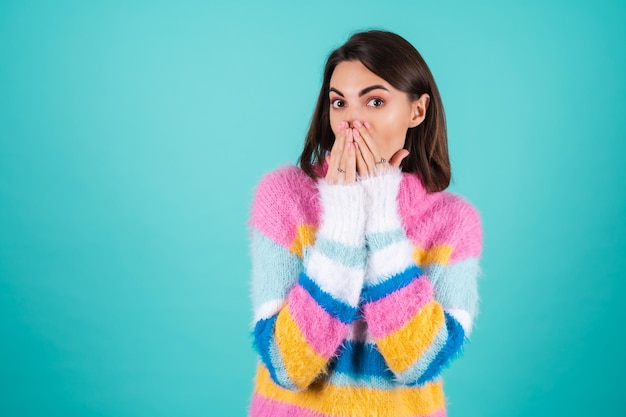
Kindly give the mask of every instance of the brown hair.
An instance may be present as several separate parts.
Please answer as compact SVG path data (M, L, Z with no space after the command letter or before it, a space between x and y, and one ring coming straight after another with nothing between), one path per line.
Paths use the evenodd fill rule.
M313 178L317 177L315 167L321 165L327 152L332 148L335 138L330 125L329 114L329 87L332 74L338 64L345 61L359 61L372 72L387 81L395 88L408 94L411 100L416 100L425 92L431 97L424 120L417 126L407 130L404 148L411 152L401 163L402 171L418 174L428 192L442 191L449 186L451 178L451 170L448 152L446 123L443 105L438 89L429 68L420 54L411 44L399 35L385 31L373 30L352 35L346 43L332 52L326 63L323 76L323 82L305 141L304 148L298 160L298 164L305 173Z

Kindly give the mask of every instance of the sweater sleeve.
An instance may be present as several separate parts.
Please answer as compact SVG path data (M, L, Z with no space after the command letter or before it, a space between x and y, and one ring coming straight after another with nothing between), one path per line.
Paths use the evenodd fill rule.
M413 247L401 222L397 205L397 196L402 176L400 170L391 170L384 174L364 180L364 187L369 200L369 211L366 226L366 240L369 254L363 293L363 312L370 332L381 354L399 382L408 385L421 385L437 377L441 371L459 353L466 337L464 329L459 320L438 301L431 281L415 261ZM481 239L478 230L459 230L455 235L464 239ZM463 229L467 219L453 219L449 220L458 223L457 229ZM475 276L469 276L462 281L467 283L475 281ZM476 271L466 268L463 273L473 275Z
M329 185L320 179L318 186L321 211L320 223L312 245L304 246L300 257L290 250L285 234L277 231L298 229L299 204L307 204L306 198L300 203L290 199L289 193L303 192L297 189L285 190L280 183L269 178L259 186L253 207L251 258L253 269L253 301L255 314L253 335L254 347L275 383L285 388L296 391L304 390L319 376L325 372L328 362L334 357L358 311L358 303L363 284L366 257L364 234L365 216L363 206L363 188L356 185Z

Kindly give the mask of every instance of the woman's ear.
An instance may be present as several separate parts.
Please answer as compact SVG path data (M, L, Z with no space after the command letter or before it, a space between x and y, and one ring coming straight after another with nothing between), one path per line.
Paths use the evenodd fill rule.
M411 116L409 126L411 128L418 126L425 118L425 115L430 101L430 97L427 93L423 93L418 100L416 100L411 103Z

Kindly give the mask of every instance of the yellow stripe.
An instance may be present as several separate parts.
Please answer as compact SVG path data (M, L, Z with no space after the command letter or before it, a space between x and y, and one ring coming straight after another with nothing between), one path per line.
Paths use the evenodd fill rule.
M416 247L413 254L413 259L419 267L420 266L432 263L438 263L443 265L447 265L453 250L452 246L446 245L441 245L432 248L428 250L423 249L419 247Z
M276 331L275 335L277 344L288 375L298 388L306 388L313 380L323 369L328 361L328 359L316 353L307 342L300 329L295 322L288 308L283 308L277 318L275 326Z
M358 416L367 417L412 417L418 415L429 415L445 407L445 400L442 381L436 382L430 382L420 387L399 387L393 390L387 390L371 388L327 385L323 382L317 382L309 389L301 392L287 390L276 385L271 379L268 371L263 365L259 365L255 379L255 392L267 398L295 405L328 415L340 417Z
M433 342L441 328L445 323L445 317L441 305L434 300L423 307L420 312L401 328L393 333L381 339L376 340L381 353L389 366L395 373L400 373L406 370L422 356Z
M315 234L316 230L313 225L304 224L298 226L296 230L296 235L289 249L294 253L300 257L304 256L303 255L303 247L312 245L315 239Z

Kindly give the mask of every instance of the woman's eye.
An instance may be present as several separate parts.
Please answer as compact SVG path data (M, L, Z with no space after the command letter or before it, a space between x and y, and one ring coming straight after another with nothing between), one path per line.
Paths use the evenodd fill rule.
M339 108L344 107L344 103L343 100L337 99L333 100L331 102L332 107L337 108Z
M382 99L377 98L373 98L368 102L368 106L377 107L383 106L384 102Z

